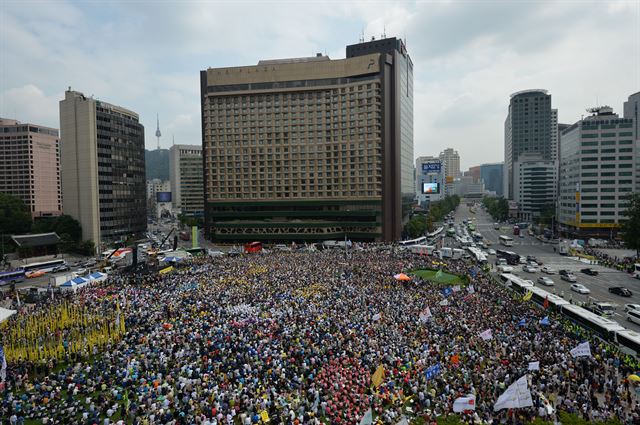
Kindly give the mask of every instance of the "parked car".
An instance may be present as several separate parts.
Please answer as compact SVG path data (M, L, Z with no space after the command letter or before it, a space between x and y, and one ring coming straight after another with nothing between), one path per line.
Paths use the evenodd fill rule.
M588 288L583 285L578 283L575 283L570 286L571 290L572 290L581 294L588 294L591 292Z
M625 312L633 311L640 312L640 304L625 304L624 309Z
M70 270L70 268L69 266L65 264L65 265L58 266L53 269L52 272L54 273L68 271Z
M496 255L496 251L493 249L488 249L488 254L491 255Z
M585 274L592 276L597 276L598 274L598 272L597 271L590 268L584 268L586 269L581 269L580 271Z
M545 286L553 286L555 285L554 281L550 278L545 276L540 276L537 280L537 282Z
M529 273L535 273L539 271L537 267L529 264L530 265L526 265L523 267L523 271L525 271Z
M549 274L555 274L555 270L552 268L548 266L544 266L546 267L542 267L541 271L544 273Z
M613 294L619 295L625 297L630 297L633 295L631 291L624 287L618 286L616 287L612 287L608 288L608 291Z

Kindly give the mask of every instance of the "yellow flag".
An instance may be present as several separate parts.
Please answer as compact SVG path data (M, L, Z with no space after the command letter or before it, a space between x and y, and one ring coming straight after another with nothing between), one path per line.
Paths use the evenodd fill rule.
M375 372L374 373L371 378L372 382L376 388L380 386L382 383L384 379L385 375L385 371L383 365L379 365Z
M270 421L270 419L267 410L263 410L260 414L262 421L266 423Z
M528 301L532 298L532 294L533 295L531 291L529 291L523 296L522 300L524 301Z

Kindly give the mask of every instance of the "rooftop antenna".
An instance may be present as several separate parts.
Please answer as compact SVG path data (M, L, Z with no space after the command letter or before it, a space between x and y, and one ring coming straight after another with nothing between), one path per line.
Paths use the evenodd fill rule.
M175 146L175 135L172 135L172 146Z
M364 43L365 39L364 34L364 28L363 26L361 33L361 35L359 41L360 43Z
M386 24L383 24L383 28L382 39L385 39L386 37Z
M157 129L155 133L155 135L157 138L157 150L160 150L160 142L161 132L159 128L159 116L157 113Z

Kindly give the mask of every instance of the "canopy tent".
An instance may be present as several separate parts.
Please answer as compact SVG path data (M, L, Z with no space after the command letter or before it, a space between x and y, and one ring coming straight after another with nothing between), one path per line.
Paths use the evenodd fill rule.
M12 315L16 314L16 310L7 309L2 307L0 307L0 323L1 323L9 319Z
M411 279L409 276L403 273L401 273L399 274L394 275L394 276L395 279L401 281L410 281Z
M179 262L183 260L183 258L182 257L174 256L169 256L164 258L160 261L169 262Z
M106 280L106 279L108 275L104 273L99 272L95 272L93 273L88 275L84 277L84 279L88 279L90 281L101 281Z
M67 290L76 290L79 288L86 286L90 282L88 279L81 277L77 277L67 281L61 285L61 288Z

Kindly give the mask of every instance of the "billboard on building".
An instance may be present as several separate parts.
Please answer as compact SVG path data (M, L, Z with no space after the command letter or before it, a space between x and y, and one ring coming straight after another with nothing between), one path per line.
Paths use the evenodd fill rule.
M163 202L171 202L172 200L171 192L156 192L156 201L160 203Z
M441 162L437 161L438 162L426 162L422 164L422 169L423 173L437 173L441 172Z
M446 179L446 183L453 183L454 179L454 177L452 176L447 176Z
M422 192L424 194L435 194L439 193L439 183L433 183L425 182L423 183Z

